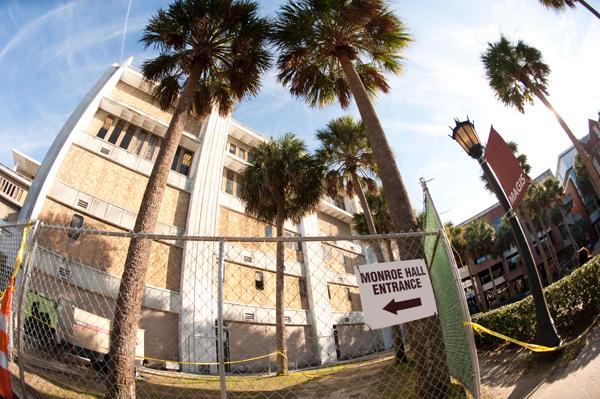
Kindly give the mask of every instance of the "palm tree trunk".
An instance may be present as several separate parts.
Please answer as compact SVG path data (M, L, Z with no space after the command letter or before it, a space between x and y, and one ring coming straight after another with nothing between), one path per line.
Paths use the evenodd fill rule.
M152 240L147 238L131 238L128 250L116 305L109 352L106 399L135 399L135 349L139 319L151 244ZM191 107L196 83L201 75L201 67L194 66L187 79L179 99L146 187L134 228L135 233L150 233L154 232L172 161L181 137L187 118L187 114Z
M388 141L366 90L348 54L339 54L339 60L356 103L370 143L373 150L373 157L379 169L379 175L387 197L393 226L396 232L417 230L418 226L407 192ZM450 385L450 377L446 359L445 349L439 316L436 315L428 318L409 323L410 342L416 353L416 369L417 375L416 388L416 397L423 399L444 397ZM400 259L406 259L423 258L423 246L419 245L399 245Z
M276 344L278 353L277 358L278 370L277 375L288 375L288 370L287 349L285 343L284 301L284 249L284 241L278 241L276 248ZM284 211L284 204L280 200L277 207L276 228L277 237L280 238L284 236L284 224L285 220Z
M388 256L388 260L390 261L394 261L394 254L391 240L390 239L386 239L384 240L386 249Z
M596 10L584 0L575 0L577 1L581 4L590 12L595 16L600 19L600 13Z
M369 234L373 235L377 234L372 215L365 196L361 182L356 173L351 173L353 185L354 193L358 196L366 221ZM385 261L383 253L380 242L380 240L373 240L371 243L374 252L378 263L381 263Z
M527 85L532 91L542 102L555 116L561 126L571 141L580 157L585 168L589 176L597 196L600 196L600 175L596 169L590 156L585 149L582 143L575 136L569 127L563 119L557 112L545 96L544 93L535 87Z

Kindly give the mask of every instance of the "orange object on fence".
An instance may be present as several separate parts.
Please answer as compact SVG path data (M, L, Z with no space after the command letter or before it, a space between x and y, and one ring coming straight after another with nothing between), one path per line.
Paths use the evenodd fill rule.
M13 399L13 396L10 379L10 374L8 368L8 350L10 326L10 316L12 292L14 288L14 281L13 277L10 277L9 282L1 301L0 328L0 398L5 399Z

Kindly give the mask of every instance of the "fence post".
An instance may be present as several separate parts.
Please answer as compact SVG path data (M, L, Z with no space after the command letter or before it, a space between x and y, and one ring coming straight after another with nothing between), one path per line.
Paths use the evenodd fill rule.
M227 399L225 374L224 353L223 319L223 285L224 263L224 241L219 239L218 278L218 322L217 331L218 353L220 388L220 395L221 399Z
M21 277L19 287L19 295L17 307L17 340L16 345L18 361L19 377L22 394L22 399L26 399L28 398L24 372L22 351L24 330L23 319L23 309L24 301L29 281L30 267L31 260L37 248L37 235L40 223L37 219L30 230L31 237L27 237L25 247L29 250L23 254L24 258L21 268Z

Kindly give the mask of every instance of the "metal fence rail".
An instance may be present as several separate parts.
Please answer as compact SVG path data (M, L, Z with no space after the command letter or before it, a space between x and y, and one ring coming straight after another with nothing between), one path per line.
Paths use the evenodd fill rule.
M479 395L476 356L469 331L462 324L468 320L462 289L433 205L426 197L427 231L375 236L266 238L171 236L95 230L40 224L30 231L26 245L26 256L13 303L15 354L11 368L15 380L13 384L20 397L94 398L103 396L106 389L106 367L110 333L115 312L122 311L115 306L130 238L143 236L152 240L135 352L137 397L159 398L306 398L325 397L414 398L464 397L463 385L474 397ZM428 265L440 315L396 328L373 330L365 323L353 266L369 264L366 254L374 241L387 242L388 257L398 260L402 254L422 254ZM290 374L278 377L280 349L276 343L276 243L284 243L284 288L283 298L285 345ZM0 256L0 285L5 287L26 224L1 225Z

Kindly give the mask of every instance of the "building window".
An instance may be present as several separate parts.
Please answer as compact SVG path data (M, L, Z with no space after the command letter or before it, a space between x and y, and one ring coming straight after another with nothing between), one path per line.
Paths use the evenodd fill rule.
M229 150L228 150L230 154L236 155L236 151L237 149L236 145L235 145L231 143L229 145Z
M111 128L114 121L114 117L112 115L108 115L105 119L104 123L103 124L97 133L97 137L101 139L104 139L109 129Z
M136 156L140 156L144 143L147 139L148 133L141 129L137 132L136 139L136 143L134 147L133 152Z
M119 120L116 125L111 134L109 137L108 142L114 145L116 145L117 142L122 130L123 130L125 126L125 122L123 120Z
M347 296L348 301L352 302L352 294L350 290L351 289L347 287L345 288L346 294L346 298Z
M149 161L152 161L156 148L158 144L158 140L159 140L158 136L153 135L149 138L145 153L143 158Z
M337 207L341 209L346 210L345 205L345 203L343 197L339 196L337 196L336 198L335 196L334 202L336 206Z
M306 297L307 295L307 288L306 281L304 278L300 278L299 281L299 293L301 297Z
M272 237L272 226L270 225L265 225L264 232L265 237Z
M119 145L119 147L120 147L127 151L129 147L133 137L136 130L136 126L131 124L130 124L126 130L126 131Z
M285 241L285 246L287 249L291 249L294 247L294 243L293 242L288 240L289 241ZM290 238L292 237L292 234L289 232L284 232L284 237L289 239Z
M226 169L225 190L226 193L233 195L234 193L235 173L234 171L227 169Z
M264 279L263 272L258 271L256 272L255 273L255 288L258 290L264 290Z
M189 151L185 150L182 157L181 156L181 161L178 170L178 172L184 175L188 176L192 161L193 155L193 153Z
M245 149L239 148L238 151L238 157L239 157L245 160L247 159L247 153Z
M84 220L83 216L82 216L78 214L74 214L72 217L71 221L69 226L70 228L79 229L83 227ZM79 231L69 230L67 234L69 238L73 240L77 240L80 236L80 232Z

